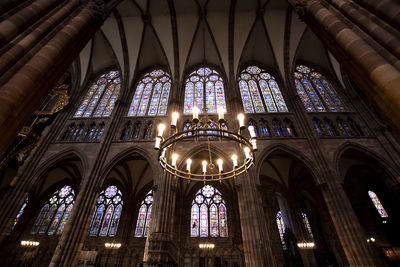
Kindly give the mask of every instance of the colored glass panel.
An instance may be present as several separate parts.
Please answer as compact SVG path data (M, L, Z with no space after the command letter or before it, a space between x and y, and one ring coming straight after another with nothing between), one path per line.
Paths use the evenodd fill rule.
M76 112L74 116L75 117L81 117L83 114L89 102L94 94L98 88L98 86L97 84L93 84L90 88L84 99L82 103Z
M53 219L50 227L48 231L48 235L54 235L55 232L62 217L65 209L65 204L62 204L58 209L56 214Z
M139 213L137 221L136 229L135 233L135 237L143 237L144 233L145 223L146 218L147 206L144 204L140 207L139 212Z
M43 220L49 209L49 205L47 204L43 206L36 220L35 221L33 226L31 230L31 234L36 234L38 231Z
M301 81L307 92L315 107L317 112L324 112L326 111L323 105L308 79L304 78L300 80Z
M254 109L256 113L261 113L265 112L261 99L256 82L253 80L249 80L248 82L249 90L251 94L253 102Z
M214 204L213 203L210 207L210 235L213 237L217 237L218 235L218 213L217 206Z
M110 226L113 213L114 209L114 207L113 205L109 205L107 209L103 221L100 233L99 232L99 236L107 236L108 232Z
M162 91L162 83L157 83L154 87L153 93L149 109L148 114L150 116L157 115L158 106Z
M192 82L188 82L187 81L185 90L185 94L184 103L185 101L184 108L184 113L186 114L190 114L192 111L194 100L194 85Z
M219 218L220 236L223 237L227 237L228 235L227 217L226 212L226 208L224 204L221 204L219 207Z
M265 103L267 107L268 112L277 112L277 109L273 100L272 95L270 91L266 81L262 79L259 82L260 87L262 94L264 98Z
M107 88L97 107L95 112L94 113L93 117L101 117L111 97L116 85L114 84L110 84Z
M328 107L329 111L336 112L337 110L334 103L319 80L317 79L312 79L312 81L314 85L317 89L323 100L326 106Z
M128 112L128 116L136 116L139 105L143 90L145 86L144 83L140 83L137 87L131 104L130 108Z
M208 237L208 209L206 205L204 204L202 204L200 210L200 237Z
M96 91L90 101L82 117L89 117L91 116L94 109L102 94L107 84L101 84Z
M13 225L10 231L12 231L15 227L19 221L21 216L22 216L23 213L25 208L26 207L28 202L28 198L26 198L26 199L18 213L15 218L14 221Z
M372 191L368 191L368 194L370 198L373 203L379 214L382 218L386 218L389 217L386 211L380 201L377 195Z
M315 110L314 106L311 101L309 97L305 91L302 84L301 83L298 79L295 79L295 83L297 91L298 94L307 112L315 112Z
M161 97L160 104L158 110L158 115L166 115L168 103L169 94L171 85L172 84L168 82L163 85L163 91Z
M65 211L62 219L57 230L57 233L55 234L61 234L70 216L73 206L73 204L71 204L67 207L66 211Z
M216 97L216 103L217 111L220 107L221 108L225 111L226 111L226 107L224 91L224 86L222 81L218 81L215 83Z
M145 229L144 234L145 237L147 237L149 225L151 217L152 206L151 204L148 208L146 219Z
M114 215L111 224L108 236L112 236L111 237L115 236L118 228L119 222L121 215L122 209L122 205L118 205L114 213Z
M207 113L216 113L215 94L215 90L214 83L209 81L209 82L206 83L205 93L206 99L206 107Z
M276 216L276 221L280 237L283 249L287 250L286 249L286 244L284 239L285 227L283 220L281 211L279 211Z
M274 99L279 111L282 112L288 112L288 110L285 102L281 93L278 85L276 81L272 79L268 81L268 83L271 89Z
M150 100L151 94L153 88L153 84L151 83L147 83L149 84L146 84L140 104L138 109L137 116L143 116L145 115L147 110L147 106Z
M311 228L309 221L306 214L303 212L301 213L304 225L305 226L308 237L310 240L314 240L314 239Z
M57 209L57 205L55 204L53 204L50 209L47 213L42 223L41 224L39 231L39 234L44 234L47 230L47 229L50 224L54 214L55 213Z
M110 198L116 195L117 194L117 190L118 190L116 186L110 186L106 189L105 194L105 196L108 198Z
M245 113L254 113L254 110L252 105L251 98L247 83L247 82L242 80L240 81L239 82L239 86L242 98L244 109Z
M324 86L328 92L332 99L335 103L336 107L340 110L338 111L346 111L346 109L336 92L331 83L326 80L323 79L322 82Z
M191 215L191 237L198 237L199 235L199 206L195 204L193 206L192 204Z
M104 211L105 210L105 206L103 205L104 204L100 205L94 213L94 215L92 219L91 227L89 235L91 236L95 236L98 234L102 220Z
M203 113L203 82L197 82L195 85L195 99L194 104L200 111L200 113Z
M110 100L105 109L102 116L104 117L108 117L110 116L113 109L115 105L115 103L118 97L120 89L120 84L118 84L116 85Z

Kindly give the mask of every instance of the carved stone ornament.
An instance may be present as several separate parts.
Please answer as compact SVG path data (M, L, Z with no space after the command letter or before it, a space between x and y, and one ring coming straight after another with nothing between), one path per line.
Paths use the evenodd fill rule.
M96 18L99 22L103 22L109 16L110 12L110 11L106 6L106 4L104 0L80 0L80 6L89 9L95 13L96 17Z
M306 11L307 1L309 0L295 0L294 3L294 7L297 13L301 19L306 15Z

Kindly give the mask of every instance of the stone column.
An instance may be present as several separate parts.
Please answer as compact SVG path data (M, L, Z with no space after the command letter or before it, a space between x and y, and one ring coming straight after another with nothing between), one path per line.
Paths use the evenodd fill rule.
M255 173L253 168L250 171L236 178L238 199L243 246L246 267L273 266L277 266L275 259L275 257L272 252L268 226L262 206L262 202L255 181Z
M356 216L349 200L341 184L335 181L335 177L332 176L329 183L327 183L320 185L321 191L331 217L344 252L350 266L378 266L376 260L367 246L366 237L360 224Z
M314 30L321 39L341 61L357 82L364 86L360 86L373 101L393 127L400 131L400 92L397 85L400 84L400 73L394 66L389 63L363 39L354 32L344 23L339 19L318 0L301 1L299 0L296 3L297 10L309 26Z
M27 52L39 42L45 36L52 30L67 16L78 6L78 0L72 0L54 14L41 23L40 25L22 39L3 54L0 57L0 76L5 72L13 65Z
M5 84L0 89L0 101L2 104L0 107L0 136L2 136L0 143L0 155L3 154L16 135L19 130L48 93L58 78L75 58L86 43L91 38L102 22L107 16L109 9L93 0L88 2L88 4L74 17L45 45Z
M178 262L177 247L172 241L171 230L173 223L175 203L176 179L169 174L165 173L158 173L156 181L155 190L148 236L146 240L146 244L144 254L143 261L149 263Z
M400 29L400 5L398 1L392 0L382 0L378 1L372 0L355 0L356 2L365 7L371 11L373 11L376 15L395 27L395 28Z
M36 0L38 1L33 1L33 3L19 11L15 14L0 23L0 47L4 46L5 44L26 28L34 23L36 19L37 19L43 16L59 3L63 0L53 0L55 1L47 0Z

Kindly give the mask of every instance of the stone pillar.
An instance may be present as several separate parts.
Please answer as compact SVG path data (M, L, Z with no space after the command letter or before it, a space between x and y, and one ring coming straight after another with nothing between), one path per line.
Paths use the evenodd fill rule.
M171 233L171 228L173 224L175 202L176 180L177 179L166 173L161 173L156 176L158 178L156 181L152 212L148 235L145 248L143 260L144 262L153 263L178 262L177 248L175 244L173 243Z
M349 200L341 184L335 181L335 177L332 176L329 183L327 183L320 185L321 191L331 217L344 252L350 266L378 266L376 260L367 246L366 237L360 224L356 216Z
M54 14L44 21L22 39L3 54L0 57L0 76L5 72L13 65L27 52L39 42L45 36L52 30L67 16L78 6L78 0L72 0Z
M398 1L392 0L382 0L378 1L372 0L354 0L358 3L371 11L373 11L376 15L384 20L389 24L393 25L394 27L395 28L400 29L400 5Z
M39 106L42 100L48 93L58 78L75 58L90 38L91 38L102 22L107 16L109 9L99 3L92 0L74 17L50 40L5 84L0 89L0 101L2 104L0 107L0 136L2 136L0 143L0 155L4 153L8 146L14 139L17 133L31 115L34 110Z
M238 199L243 246L245 261L245 265L248 267L271 266L277 266L275 259L275 257L272 252L268 226L263 210L261 198L255 182L255 173L253 168L250 171L236 178Z
M309 26L314 30L321 39L331 50L352 75L355 80L362 86L360 86L373 101L381 112L391 124L396 129L400 132L400 92L397 85L400 84L400 72L392 65L388 62L364 40L353 31L343 22L338 18L318 0L303 1L299 0L296 3L297 10Z
M63 0L53 0L55 1L47 0L36 0L38 1L33 1L33 3L19 11L15 14L0 23L0 47L4 46L8 42L26 28L34 23L36 19L40 18L48 12L55 6Z

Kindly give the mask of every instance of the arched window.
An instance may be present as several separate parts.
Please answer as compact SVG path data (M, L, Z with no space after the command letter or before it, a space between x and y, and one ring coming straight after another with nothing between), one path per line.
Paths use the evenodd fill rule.
M270 135L268 128L268 123L264 120L263 119L259 121L260 130L262 137L269 137Z
M75 118L84 117L109 117L113 109L119 93L120 89L120 80L118 71L111 71L107 73L100 76L91 86L80 106L76 112L74 116Z
M43 234L47 233L48 235L61 234L64 227L69 217L74 204L75 195L74 190L68 185L63 187L59 190L55 191L48 201L46 201L34 223L34 224L31 230L31 234Z
M14 222L12 226L10 231L8 232L11 232L15 227L19 221L24 211L24 210L28 203L28 197L27 197L21 208L16 216L14 220Z
M149 224L151 217L152 206L153 198L153 192L151 189L147 194L145 198L141 203L139 210L136 227L135 233L135 237L147 237Z
M280 237L280 238L282 245L283 249L286 250L286 244L284 239L285 229L285 225L283 220L283 216L281 211L278 211L276 217L276 221Z
M311 228L308 218L306 214L307 213L302 212L301 214L302 218L307 234L309 241L313 241L314 239Z
M345 107L334 88L328 80L323 76L319 73L308 67L303 65L298 65L294 74L295 85L299 96L307 112L339 112L346 111Z
M201 67L196 70L189 75L186 81L185 85L184 108L184 114L191 114L193 107L197 107L200 111L200 113L215 114L219 108L221 108L226 111L226 107L224 91L224 86L223 81L219 73L209 68L205 68Z
M225 201L223 199L221 193L217 189L210 185L206 185L197 192L195 197L192 202L191 215L191 228L190 237L228 237L227 213Z
M242 98L245 113L264 113L265 111L270 112L288 112L287 107L275 78L265 71L256 66L250 66L241 72L239 79L239 86Z
M370 198L373 203L379 214L382 218L386 218L389 217L386 211L380 201L376 194L372 191L368 191L368 194Z
M116 186L112 185L103 190L100 194L97 200L96 207L93 214L90 226L89 236L105 236L114 237L117 231L119 222L121 216L123 203L122 196L121 192Z
M141 79L137 84L135 93L133 98L128 112L128 116L145 116L166 115L168 103L169 94L171 86L171 82L170 75L162 70L158 69L151 72L144 74Z

